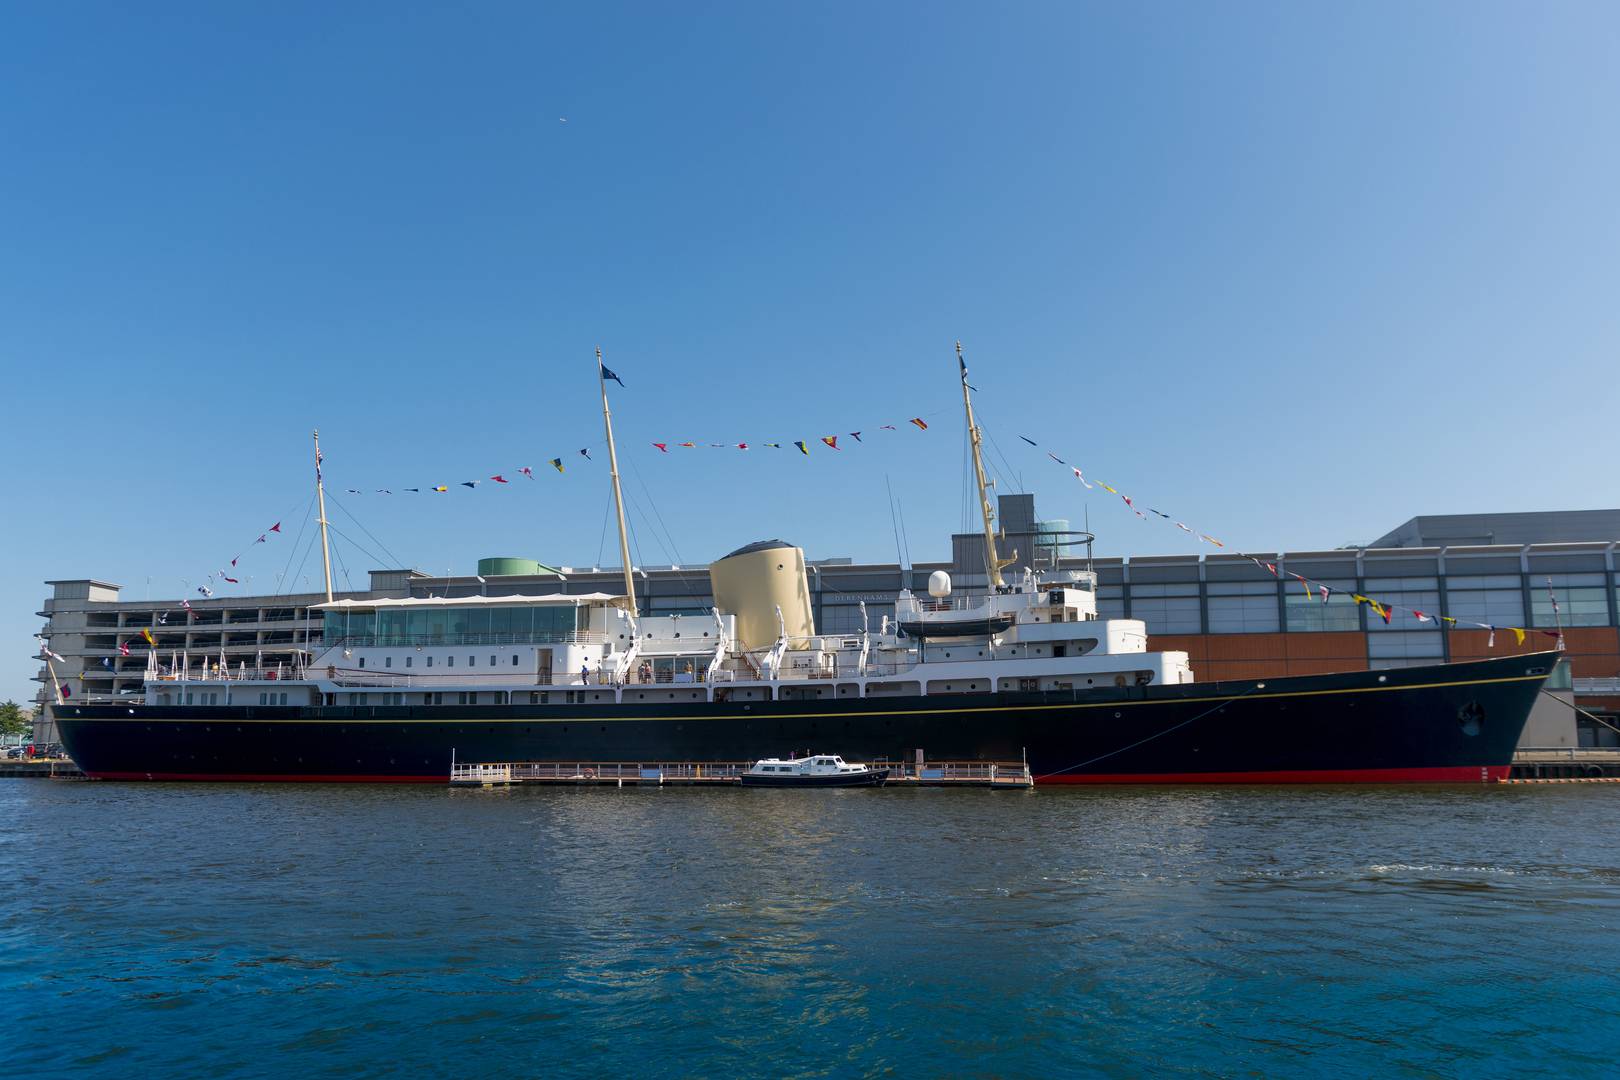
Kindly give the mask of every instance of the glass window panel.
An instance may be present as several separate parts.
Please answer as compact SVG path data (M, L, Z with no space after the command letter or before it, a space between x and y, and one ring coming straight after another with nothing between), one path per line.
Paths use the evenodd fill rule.
M1439 592L1433 589L1405 591L1387 588L1376 590L1369 588L1367 596L1392 606L1390 622L1386 624L1381 617L1371 612L1367 617L1368 629L1383 632L1394 632L1421 629L1424 625L1434 629L1435 623L1424 623L1412 614L1412 610L1420 610L1431 616L1437 616L1439 609Z
M1560 573L1548 574L1536 573L1533 568L1529 578L1533 590L1538 585L1545 589L1549 581L1554 586L1604 586L1606 576L1602 573ZM1530 565L1534 568L1534 561Z
M861 615L858 607L849 605L825 605L822 610L822 622L819 628L825 634L845 634L859 631L861 627Z
M1276 595L1273 589L1270 595L1253 596L1211 597L1208 602L1209 633L1242 633L1275 632L1279 630L1279 615Z
M1378 598L1379 592L1400 591L1436 590L1439 586L1435 577L1406 577L1402 578L1365 578L1364 594Z
M490 610L486 608L468 609L466 616L466 633L470 636L469 641L481 641L490 631Z
M1265 595L1275 598L1278 586L1276 581L1256 581L1254 582L1219 582L1209 583L1206 587L1207 594L1211 596L1224 595L1243 595L1250 596Z
M511 624L511 609L503 608L497 608L489 610L489 632L492 636L492 640L499 642L504 641L510 632Z
M1130 586L1132 598L1151 597L1171 597L1196 596L1200 593L1198 583L1155 583L1153 584L1134 584Z
M448 633L454 635L459 641L468 631L468 624L472 609L464 608L453 608L448 610L449 622Z
M451 609L443 608L434 608L425 610L424 633L426 638L437 641L442 641L448 633Z
M1524 612L1521 592L1517 589L1448 589L1446 595L1449 616L1463 623L1481 623L1491 625L1524 625Z
M1447 575L1446 580L1447 589L1519 589L1521 582L1520 576L1516 574L1509 575Z
M1331 591L1326 603L1321 600L1319 589L1314 597L1307 596L1301 587L1284 591L1286 631L1341 631L1361 629L1358 608L1350 596L1355 583L1347 581L1328 581L1319 583L1328 585Z
M407 637L413 641L418 640L427 633L428 620L428 612L421 609L407 609L406 632Z
M327 610L323 614L323 643L335 643L347 636L346 612L342 611Z
M1188 634L1201 632L1202 624L1199 600L1195 597L1138 598L1132 597L1132 617L1144 621L1149 633L1166 634Z
M356 611L350 613L348 622L350 635L355 637L370 638L375 636L376 632L377 615L375 611Z
M403 609L384 609L378 613L379 619L379 634L382 644L396 645L404 642L407 630L407 612Z
M1609 623L1608 603L1606 590L1602 588L1574 587L1556 587L1551 592L1556 595L1559 612L1555 615L1551 598L1547 588L1531 590L1532 625L1536 627L1573 626L1603 626Z

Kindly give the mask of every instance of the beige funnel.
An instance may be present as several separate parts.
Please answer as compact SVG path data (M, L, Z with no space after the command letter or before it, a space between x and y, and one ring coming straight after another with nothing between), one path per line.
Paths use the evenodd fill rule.
M815 633L803 551L781 540L754 542L731 553L710 565L711 589L720 612L735 614L737 639L743 648L751 650L767 648L776 641L779 631L776 610L779 605L789 641L798 646Z

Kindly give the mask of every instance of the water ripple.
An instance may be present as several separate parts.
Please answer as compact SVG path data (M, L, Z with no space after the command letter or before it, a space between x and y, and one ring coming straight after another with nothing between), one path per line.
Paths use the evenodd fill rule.
M1620 1037L1620 857L1611 840L1620 794L1611 788L1346 790L1286 789L970 792L468 791L319 787L15 783L0 787L0 1003L11 1068L31 1074L380 1075L485 1071L836 1076L889 1073L1016 1076L1401 1075L1609 1074Z

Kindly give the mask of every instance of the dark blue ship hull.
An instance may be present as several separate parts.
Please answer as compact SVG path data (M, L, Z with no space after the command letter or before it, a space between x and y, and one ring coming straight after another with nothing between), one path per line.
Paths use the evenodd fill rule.
M102 779L375 782L447 782L452 762L543 761L748 762L813 745L862 762L911 760L919 749L929 760L1027 760L1037 783L1476 783L1505 779L1524 723L1558 654L1543 653L1465 663L1291 678L1074 691L945 695L851 700L642 704L349 707L65 705L53 708L66 749L86 775Z

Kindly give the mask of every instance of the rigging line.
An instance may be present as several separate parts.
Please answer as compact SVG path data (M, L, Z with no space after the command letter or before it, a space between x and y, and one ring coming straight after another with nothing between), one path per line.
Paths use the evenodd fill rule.
M1018 492L1023 494L1027 490L1024 486L1021 474L1013 467L986 425L982 420L979 425L981 433L989 442L998 459L1006 470L1006 476L1015 483ZM982 410L978 415L982 417Z
M903 507L903 503L899 503L899 519L901 534L904 542L905 558L905 564L908 569L912 565L909 544L909 537L905 522L905 517Z
M360 553L377 562L381 565L382 561L375 552L359 544L356 540L329 523L329 530L355 547Z
M1578 713L1597 723L1616 731L1620 733L1620 728L1598 716L1579 707L1570 702L1566 702L1550 691L1543 687L1539 691L1557 701L1570 707Z
M898 520L895 508L892 486L889 475L885 473L885 482L891 516L891 525L896 545L897 563L903 573L905 569L901 547Z
M408 569L409 565L392 552L384 543L367 529L363 522L338 500L334 500L334 504L348 516L351 521L375 543L393 562L394 569ZM375 554L367 551L368 556L376 558ZM379 564L383 561L379 559Z
M1056 776L1082 768L1125 752L1169 734L1223 709L1229 704L1248 696L1265 686L1262 681L1243 693L1224 700L1197 715L1154 734L1117 749L1071 766L1041 774L1035 778L1037 780Z
M354 590L352 580L348 572L339 547L333 545L332 549L337 556L340 570L344 580L348 587L348 591L353 592ZM329 522L328 527L331 532L338 532Z
M977 502L973 494L974 482L972 478L973 469L972 460L971 432L964 419L960 479L960 511L959 532L964 533L971 531L971 519L978 514Z
M946 406L931 411L912 414L918 418L931 421L936 417L955 411L955 406ZM809 424L798 424L797 428L798 434L818 430L842 436L844 431L830 431L825 427L817 428ZM868 416L869 423L859 426L864 436L870 432L882 430L881 423L873 423L874 418ZM910 417L900 418L905 415L898 409L890 418L900 422L894 425L898 429L910 423ZM747 440L751 446L764 443L767 439L758 435ZM779 430L771 439L790 441ZM735 440L721 444L721 448L734 448Z
M297 569L291 578L286 579L287 595L293 595L293 583L297 581L317 541L317 535L312 532L309 540L304 549L304 555L300 560Z
M644 492L658 522L669 542L669 548L674 554L673 562L684 565L684 561L681 556L673 535L664 521L657 503L635 465L633 459L626 459L629 466L639 485Z
M685 563L681 562L678 551L672 556L670 550L664 546L663 541L647 516L645 509L637 502L631 501L630 505L633 513L640 514L641 518L651 532L660 549L672 565L678 565L682 568L679 578L680 582L690 598L696 602L699 598L699 594L693 589L690 581L687 576Z
M602 564L602 557L608 523L613 507L613 495L610 487L606 501L601 531L599 538L599 548L592 566L599 569Z
M288 560L284 566L282 579L278 582L276 595L281 595L281 586L292 580L286 577L286 573L291 567L293 558L296 553L309 523L310 512L316 500L316 493L311 493L306 504L300 525L300 529L289 552ZM300 573L302 568L300 563Z

